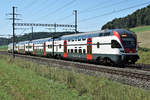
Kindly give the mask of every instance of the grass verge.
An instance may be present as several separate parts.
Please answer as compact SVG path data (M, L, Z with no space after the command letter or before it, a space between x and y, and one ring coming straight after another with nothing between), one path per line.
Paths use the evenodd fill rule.
M15 99L22 100L54 100L149 100L150 98L150 91L142 90L142 89L129 86L125 85L115 82L113 82L101 77L87 76L89 75L79 74L75 73L75 71L67 71L62 69L54 68L51 66L38 65L38 64L31 62L18 59L13 60L9 57L0 56L1 57L0 64L1 62L0 69L0 76L1 74L0 81L0 99L5 100L17 100Z
M140 47L138 51L138 54L140 58L137 62L138 63L146 64L150 64L150 49L146 48L142 48Z
M20 67L16 64L17 62L18 61L13 62L12 59L6 57L2 57L1 55L0 64L0 100L87 100L90 98L87 96L78 96L78 92L79 91L68 88L64 83L60 83L55 81L54 80L45 78L39 75L37 75L37 72L35 72L30 69L27 68L32 67L27 64ZM23 63L24 64L28 62Z

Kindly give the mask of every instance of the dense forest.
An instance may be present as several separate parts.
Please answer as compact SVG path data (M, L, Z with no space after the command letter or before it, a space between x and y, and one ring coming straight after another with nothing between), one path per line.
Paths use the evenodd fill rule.
M122 28L128 28L126 29L139 26L148 25L150 25L150 5L148 6L143 8L136 11L130 15L127 16L122 18L117 18L107 23L103 26L102 25L102 29L107 29Z
M57 33L53 32L34 32L33 34L31 33L27 33L21 36L16 36L15 39L16 42L23 41L28 41L38 39L52 37L58 37L63 35L74 34L74 32L55 32ZM7 39L9 38L0 38L0 45L6 45L12 42L12 38Z

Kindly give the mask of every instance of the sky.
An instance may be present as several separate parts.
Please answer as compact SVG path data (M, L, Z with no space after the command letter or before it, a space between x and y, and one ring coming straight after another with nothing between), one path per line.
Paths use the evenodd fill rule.
M78 15L78 31L82 31L83 32L100 30L103 25L112 20L116 18L124 17L130 14L131 14L138 9L145 7L150 4L150 0L1 0L0 3L0 36L11 34L12 34L12 20L8 20L8 18L13 18L11 17L13 16L8 14L12 13L12 8L13 6L17 7L16 9L16 13L21 15L17 15L16 18L22 20L16 20L16 23L32 23L51 24L55 24L53 23L60 24L69 24L74 25L74 15L73 11L77 9ZM27 27L20 27L16 26L16 28L26 28L24 29L14 31L16 35L22 35L25 33L31 32L31 26ZM53 31L55 30L50 30L46 27L34 27L34 32L42 32L40 31L48 32ZM57 28L57 31L64 31L67 29L65 28ZM68 28L69 31L72 28Z

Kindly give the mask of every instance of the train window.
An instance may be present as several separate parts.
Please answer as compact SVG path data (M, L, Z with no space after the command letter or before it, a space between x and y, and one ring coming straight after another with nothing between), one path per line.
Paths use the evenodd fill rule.
M59 48L61 48L61 44L59 44Z
M99 35L100 37L105 35L103 34L105 33L100 33Z
M85 41L87 39L84 38L81 40Z
M104 36L110 36L110 32L106 32L105 34L104 32Z
M70 52L69 48L68 50L68 54Z
M136 46L136 42L134 38L122 38L122 41L125 48L135 48Z
M67 41L70 42L70 40Z
M77 49L75 49L75 53L77 53Z
M56 47L56 51L58 51L58 44Z
M26 48L32 48L32 46L26 46Z
M72 41L74 41L73 39Z
M101 38L102 34L102 33L100 33L99 35Z
M73 49L71 49L71 53L73 53Z
M101 47L100 46L100 43L98 41L97 43L97 48Z
M82 53L82 49L79 49L79 53L83 54Z
M48 48L52 48L52 45L48 45Z
M111 40L111 48L121 48L121 45L115 40Z
M78 39L78 41L81 41L81 39Z
M86 50L84 48L83 51L84 55L86 52Z

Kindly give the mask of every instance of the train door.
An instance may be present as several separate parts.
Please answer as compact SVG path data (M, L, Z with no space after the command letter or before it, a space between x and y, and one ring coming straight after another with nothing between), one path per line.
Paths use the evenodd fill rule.
M58 45L56 45L56 50L58 53Z
M88 38L87 41L87 60L92 60L92 38Z
M18 54L19 52L19 44L18 46Z
M33 55L35 55L35 51L34 42L33 45Z
M24 55L26 52L26 47L24 43Z
M44 42L43 46L44 46L43 50L44 48L44 56L46 56L46 43Z
M65 39L64 44L64 58L68 57L67 56L67 41Z

